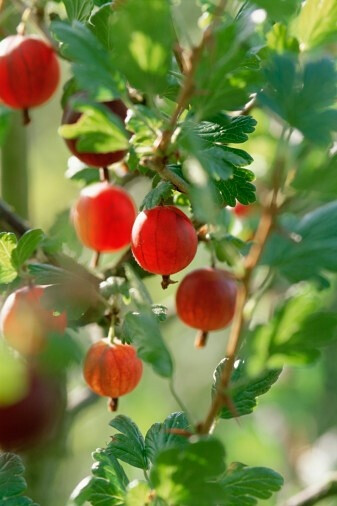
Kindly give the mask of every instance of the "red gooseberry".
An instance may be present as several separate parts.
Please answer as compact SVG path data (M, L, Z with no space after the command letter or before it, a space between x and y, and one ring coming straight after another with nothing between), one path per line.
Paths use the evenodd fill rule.
M73 139L64 139L71 153L84 163L90 166L99 168L108 166L121 160L125 157L127 151L121 150L104 153L100 153L80 152L77 148L77 138ZM127 108L120 99L102 103L111 110L110 111L121 119L124 124L127 114ZM69 106L66 106L62 119L62 124L73 124L78 122L82 115L82 113L73 109ZM84 94L77 94L80 96Z
M78 236L81 242L87 247L99 252L117 251L130 243L132 226L136 216L136 209L132 198L126 191L119 187L111 185L107 182L99 182L86 187L81 191L79 199L75 204L72 210L72 219Z
M55 332L60 334L64 333L67 323L67 318L65 312L57 315L51 310L46 308L41 300L45 293L46 286L26 286L11 293L7 298L0 312L0 325L3 335L8 343L14 348L24 355L32 355L41 351L45 345L48 333Z
M252 213L252 205L245 205L239 202L238 201L236 205L233 209L234 214L238 217L241 218L247 216Z
M133 254L136 260L144 270L167 277L184 269L193 259L197 250L198 240L196 232L190 219L180 210L173 206L158 206L148 210L142 211L135 220L132 230L132 237L131 241Z
M50 437L59 419L63 405L61 391L56 381L49 377L40 375L35 372L29 371L28 389L23 398L13 404L7 405L0 405L0 449L7 451L23 450L34 446Z
M29 123L28 109L42 104L48 100L53 94L58 86L60 75L60 69L58 61L54 51L50 45L40 38L34 35L12 35L7 37L0 42L0 98L8 107L25 110L25 122Z
M105 396L111 398L110 408L114 411L117 407L117 399L122 396L132 391L138 384L142 376L143 366L141 361L137 356L135 348L126 344L116 343L112 344L105 340L101 340L90 347L87 353L84 364L84 378L91 389L97 394L101 396Z
M202 331L196 342L196 347L201 347L205 345L207 337L207 332L224 328L230 323L234 315L235 309L237 289L236 282L230 273L223 270L212 268L202 268L193 271L186 276L179 285L176 296L176 306L178 315L183 322L192 327Z

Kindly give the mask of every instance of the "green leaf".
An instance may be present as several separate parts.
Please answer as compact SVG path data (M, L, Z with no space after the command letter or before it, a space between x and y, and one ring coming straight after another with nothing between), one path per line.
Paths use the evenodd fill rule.
M122 121L105 106L102 104L90 102L84 99L76 99L73 104L75 109L83 113L80 118L76 123L70 124L65 124L59 127L59 134L66 139L77 139L76 146L79 152L91 152L104 153L127 149L128 147L128 136Z
M324 293L319 293L312 290L305 289L294 297L286 301L277 309L273 318L266 324L257 326L251 333L247 340L249 359L247 363L248 373L252 375L259 374L266 367L273 368L282 367L284 363L296 365L312 363L320 356L319 350L337 339L337 316L335 312L324 309L325 297Z
M256 377L251 378L247 374L245 363L242 360L236 363L235 369L232 375L228 394L229 394L235 408L235 415L240 416L246 415L252 413L257 404L256 398L268 392L271 387L277 380L281 372L281 369L265 371ZM217 367L214 373L214 379L212 387L212 395L215 395L220 382L221 374L227 359L223 359ZM233 418L233 411L224 406L220 412L220 417L226 419Z
M194 126L195 133L205 141L212 144L217 143L225 144L234 143L242 143L248 141L248 134L253 133L257 123L255 119L250 116L239 116L231 118L223 113L220 113L212 117L210 121L202 121Z
M225 475L220 482L223 488L224 494L222 498L223 503L227 506L253 506L260 503L259 500L265 500L271 497L273 493L279 491L283 485L283 478L277 473L270 469L262 467L248 467L240 463L232 463Z
M122 491L125 490L128 485L129 481L125 473L123 468L120 464L115 456L109 447L103 449L99 448L93 453L93 457L95 461L92 468L92 473L94 476L106 479L109 481L118 485Z
M299 15L292 25L292 33L300 40L303 49L307 50L336 40L337 32L337 5L335 0L307 0L303 4Z
M258 7L266 10L268 14L273 21L287 20L296 13L300 5L300 0L279 0L275 1L265 0L251 0L251 3L255 4Z
M26 232L19 240L16 247L12 253L12 260L13 264L18 271L22 266L33 254L37 248L41 243L44 237L44 232L40 229L33 229Z
M83 90L87 90L96 95L104 94L108 98L118 97L125 88L125 86L112 62L111 57L102 44L88 28L76 20L72 24L56 21L51 24L51 30L59 41L62 42L61 50L64 55L73 62L72 69L78 83Z
M158 93L165 89L167 82L167 74L171 66L172 30L169 4L168 0L146 0L146 10L138 0L130 0L122 2L116 10L116 15L110 27L110 34L114 51L114 63L125 75L133 87L152 93Z
M151 470L150 480L155 489L157 495L162 499L167 500L169 504L182 504L187 505L206 504L210 506L218 504L223 496L222 487L214 480L224 471L225 465L225 453L222 444L217 440L213 438L199 440L182 447L168 449L159 453Z
M171 414L165 419L163 423L156 423L151 426L146 435L145 440L146 454L149 460L153 462L160 451L173 447L185 446L188 442L186 435L181 435L174 431L174 429L190 431L191 427L190 424L184 412L177 412Z
M137 348L137 353L140 358L151 365L157 374L166 377L170 377L173 372L173 364L171 356L163 340L158 322L156 318L150 310L145 308L140 312L128 312L125 316L122 331L123 336Z
M150 209L164 202L171 197L174 189L173 185L169 182L162 182L149 192L145 197L140 207L140 210L146 209Z
M68 18L71 21L77 20L80 21L86 21L89 17L92 10L94 6L93 0L63 0L66 10Z
M1 504L5 505L20 506L38 506L31 500L21 495L26 491L27 485L23 475L25 470L21 458L15 454L7 453L2 453L0 456L0 496Z
M328 155L325 151L312 149L310 153L303 159L299 161L299 165L297 169L295 177L292 183L293 188L300 191L309 191L314 193L316 197L325 200L335 200L337 193L337 180L336 176L337 166L337 154Z
M111 50L113 49L113 41L112 37L113 23L114 17L115 15L110 3L102 6L90 19L90 28L97 38L104 46L106 49Z
M78 487L76 488L71 496L72 504L79 506L87 505L88 503L94 506L98 505L101 506L125 506L125 496L116 485L116 484L102 478L90 478L82 481Z
M266 70L266 76L268 84L263 92L259 94L259 100L262 105L270 109L292 126L300 130L307 139L316 144L325 145L330 144L332 132L337 131L337 111L332 107L337 97L337 75L333 61L326 59L308 62L302 67L295 58L285 55L275 55L271 64Z
M268 244L262 263L270 265L279 268L284 276L292 282L316 278L324 271L337 272L337 258L335 254L337 246L337 200L326 204L305 215L298 223L291 227L286 227L289 231L289 236L296 237L296 240L275 235L271 239Z
M13 263L12 256L13 252L17 246L17 240L15 234L3 232L4 233L0 233L0 284L7 284L13 281L17 276L17 271Z
M167 318L168 309L166 306L158 304L153 304L151 307L151 309L153 313L159 321L165 321Z
M255 178L255 175L250 170L236 167L233 172L233 177L225 181L220 181L215 184L225 204L234 207L236 204L236 200L245 205L248 205L256 201L255 189L256 189L252 182Z
M267 34L266 37L267 43L269 48L275 52L280 54L289 52L297 54L299 53L299 44L298 39L289 35L289 27L284 24L280 23L275 23L272 28Z
M148 469L148 462L145 449L145 444L144 439L136 424L129 418L123 415L119 415L110 422L110 426L111 426L120 432L114 435L107 448L108 451L118 459L123 461L135 467L142 469Z

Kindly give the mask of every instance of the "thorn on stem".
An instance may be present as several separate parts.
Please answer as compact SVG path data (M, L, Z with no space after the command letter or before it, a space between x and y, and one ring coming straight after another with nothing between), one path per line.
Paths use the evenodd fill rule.
M175 281L170 278L170 275L163 275L161 285L164 290L168 288L169 285L178 283L178 281Z
M209 333L206 331L201 330L197 333L195 341L195 347L199 349L203 348L206 346Z

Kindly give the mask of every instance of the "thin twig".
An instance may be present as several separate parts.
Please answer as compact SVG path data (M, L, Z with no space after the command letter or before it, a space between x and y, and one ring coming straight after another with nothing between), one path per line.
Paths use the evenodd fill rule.
M277 200L282 181L284 165L284 160L281 151L285 136L285 128L281 136L274 163L273 178L273 187L272 196L270 202L263 210L260 222L254 237L253 244L245 260L244 267L244 274L239 285L236 303L236 307L226 352L226 360L217 389L211 405L204 422L198 425L198 432L205 435L211 431L220 410L226 402L226 396L224 395L228 390L237 354L241 344L243 326L245 322L244 313L244 309L250 293L251 279L254 270L259 262L272 229L278 211Z
M337 473L333 473L329 479L322 484L318 485L312 486L302 491L286 501L285 506L312 506L320 502L325 499L330 497L337 496Z

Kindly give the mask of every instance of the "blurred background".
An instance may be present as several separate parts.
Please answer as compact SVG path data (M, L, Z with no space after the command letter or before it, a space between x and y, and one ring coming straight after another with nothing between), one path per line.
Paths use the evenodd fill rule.
M241 461L248 465L268 466L281 473L285 479L285 485L278 497L262 503L267 505L284 504L285 499L307 486L323 481L329 472L337 469L337 427L336 423L337 399L336 391L337 375L337 345L324 352L320 361L314 367L285 368L279 381L268 394L260 398L255 413L236 420L221 421L216 430L226 445L228 462ZM47 105L32 111L32 122L26 131L28 139L29 193L29 221L33 227L40 227L47 233L59 213L68 209L79 193L80 184L65 178L69 153L57 132L61 117L60 99L61 86L59 92ZM226 347L227 331L212 333L206 349L196 350L193 345L195 332L185 326L174 317L174 296L176 284L163 293L158 278L147 278L145 282L155 303L167 305L170 317L162 325L163 334L175 360L175 386L194 420L200 420L208 409L213 370L223 357ZM79 413L71 429L68 447L54 477L55 481L52 502L47 506L63 506L77 483L89 474L92 463L91 454L96 448L105 446L112 434L108 424L112 417L102 399ZM152 423L162 420L173 411L178 411L179 407L169 391L167 382L153 373L152 369L145 365L145 373L138 388L120 401L119 412L132 418L145 434ZM256 174L262 190L264 178L274 151L274 133L278 134L278 126L258 111L258 127L246 149L255 159L252 169ZM233 226L236 232L248 238L255 219L253 215L245 218L233 217ZM148 181L140 179L127 185L138 205L148 189ZM92 340L101 335L94 325L79 333L78 338L84 351ZM262 299L258 312L267 320L271 304L275 303L278 293L285 289L281 282L275 289L274 298ZM178 280L188 271L209 262L209 254L202 244L198 255L186 271L174 277ZM84 385L79 366L70 372L70 385L72 391ZM88 263L90 252L81 251L79 262ZM324 506L334 506L337 500L332 499L320 503ZM135 468L128 468L130 478L137 477ZM109 263L115 258L107 254L103 261ZM310 202L303 200L303 209L310 206ZM64 66L63 75L66 81L68 69Z

